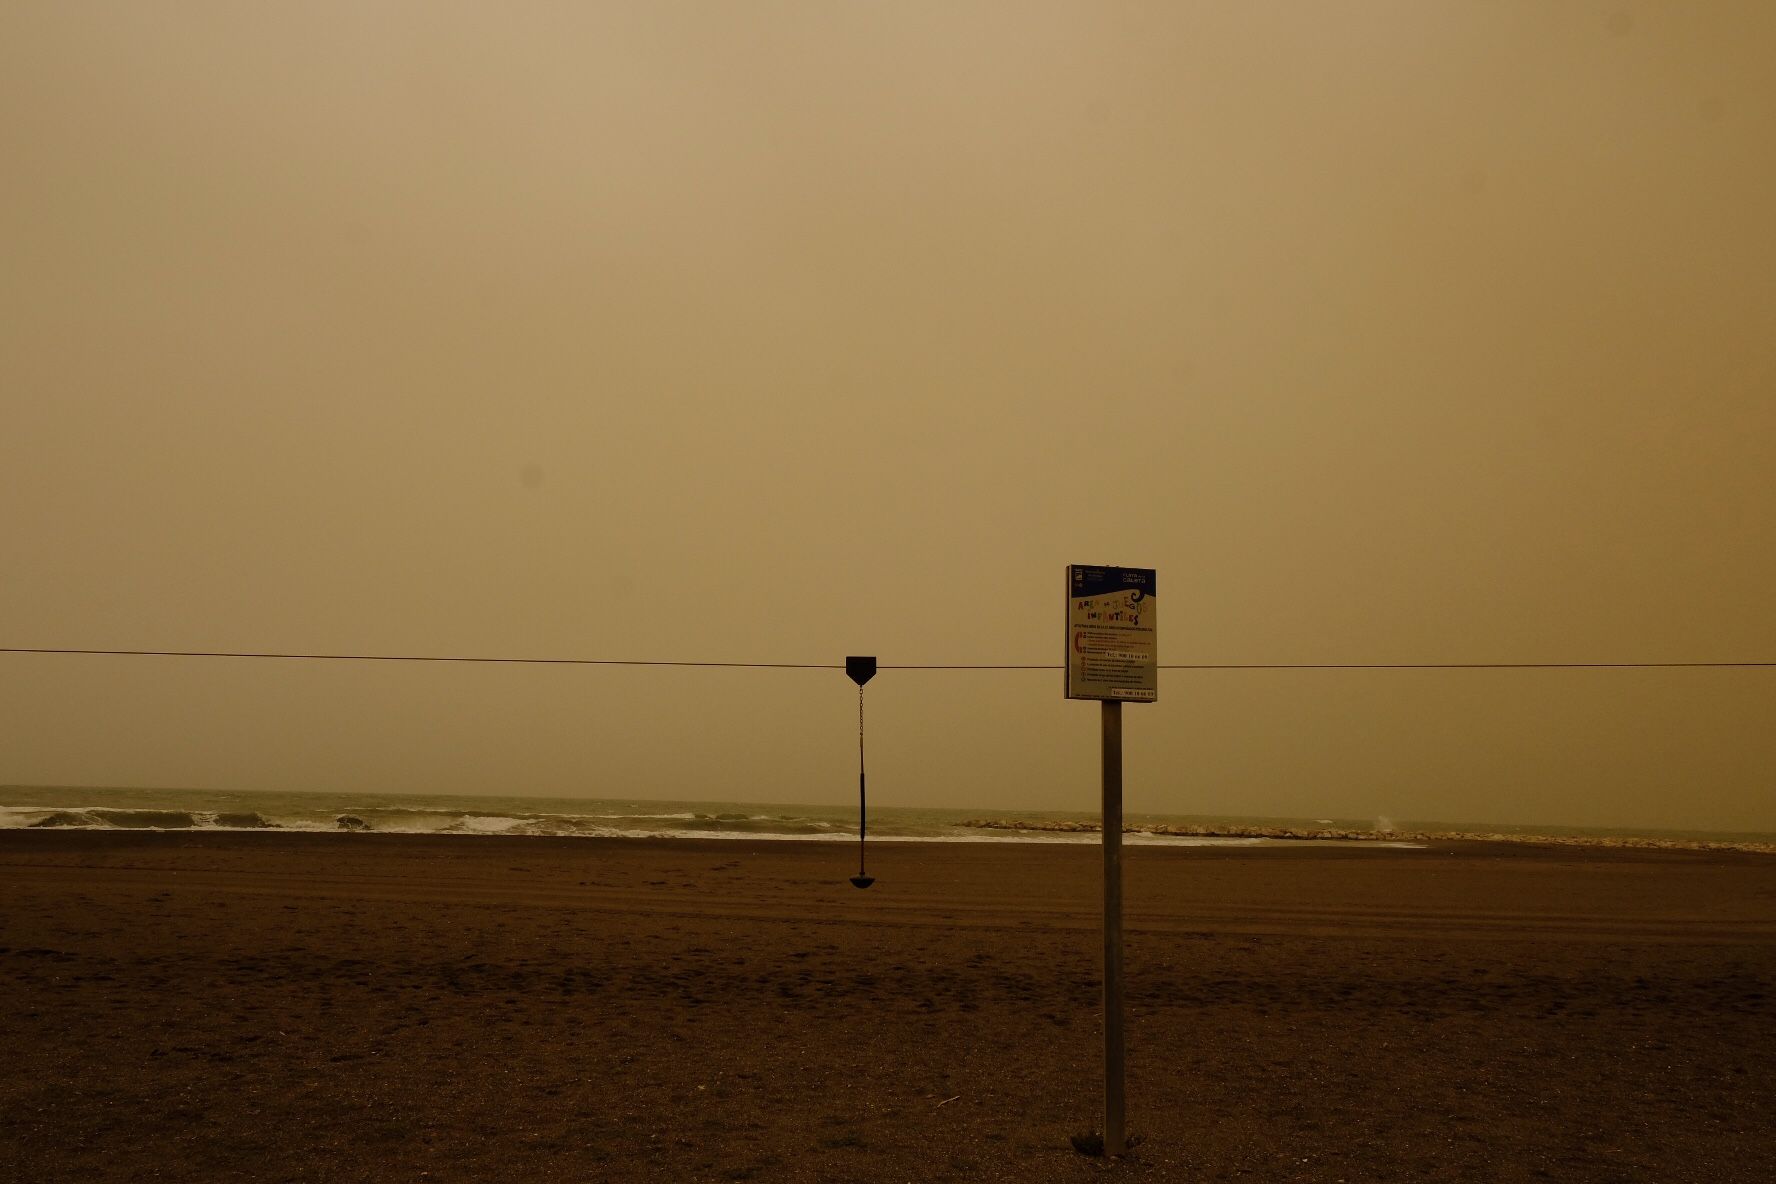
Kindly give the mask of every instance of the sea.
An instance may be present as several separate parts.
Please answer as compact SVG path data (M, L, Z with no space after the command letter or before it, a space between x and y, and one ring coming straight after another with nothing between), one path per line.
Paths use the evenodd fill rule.
M0 829L346 832L487 836L740 839L856 842L860 822L856 805L424 794L233 791L209 789L0 786ZM1429 837L1467 837L1670 847L1776 847L1776 834L1473 824L1369 818L1291 818L1129 813L1125 842L1134 845L1270 845L1303 841L1411 846ZM872 841L1011 843L1097 843L1095 813L1074 811L1009 811L1002 808L945 808L884 805L869 808L866 836Z

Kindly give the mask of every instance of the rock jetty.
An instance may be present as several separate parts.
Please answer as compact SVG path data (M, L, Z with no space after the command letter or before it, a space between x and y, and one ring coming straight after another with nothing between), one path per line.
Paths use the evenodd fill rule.
M1440 842L1504 842L1551 845L1697 851L1737 851L1776 855L1776 844L1748 841L1685 839L1638 836L1544 835L1539 834L1327 828L1323 829L1229 824L1161 824L1146 825L1124 824L1123 833L1186 837L1245 838L1288 840L1385 841L1423 843ZM1096 821L1079 819L1037 820L978 818L959 823L966 828L1034 832L1099 833L1102 825Z

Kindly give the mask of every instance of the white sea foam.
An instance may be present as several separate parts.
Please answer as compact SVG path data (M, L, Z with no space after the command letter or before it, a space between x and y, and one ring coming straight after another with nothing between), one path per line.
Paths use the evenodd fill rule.
M840 823L796 815L676 812L667 814L512 815L470 814L441 808L367 809L323 817L217 811L125 810L99 806L73 807L0 807L0 829L18 829L283 831L333 834L359 829L376 833L472 836L526 835L556 837L752 840L855 843L857 831ZM951 831L911 834L883 833L872 824L869 842L1084 844L1097 842L1096 834L1035 831ZM1247 838L1214 838L1129 834L1124 841L1132 845L1169 846L1252 845L1268 840ZM651 822L703 823L692 827L644 825ZM613 821L644 823L630 826L603 825ZM766 824L749 830L734 823Z
M318 794L189 790L63 790L0 786L0 829L122 831L440 834L454 836L569 837L855 842L858 830L854 807L687 801L629 802L607 799ZM1615 833L1569 829L1554 834L1522 828L1500 834L1492 828L1411 823L1348 821L1328 825L1325 819L1201 818L1131 815L1123 842L1132 846L1362 845L1376 850L1460 839L1653 847L1776 851L1776 835L1687 835L1668 832ZM1100 842L1095 818L1081 812L1030 812L983 820L959 809L888 806L871 812L867 836L871 842L970 842L1092 845Z

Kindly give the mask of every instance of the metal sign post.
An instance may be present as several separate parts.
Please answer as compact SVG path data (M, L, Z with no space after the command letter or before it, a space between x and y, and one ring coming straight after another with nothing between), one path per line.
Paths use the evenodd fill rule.
M877 670L875 656L847 656L845 666L847 674L858 687L859 728L858 733L859 761L859 872L849 880L855 888L866 889L876 881L866 871L864 848L867 823L866 791L864 751L863 688Z
M1104 920L1103 943L1103 1028L1105 1075L1104 1139L1106 1155L1122 1155L1126 1149L1124 1080L1125 1075L1121 860L1123 819L1122 784L1121 701L1106 700L1101 703L1102 737L1102 823Z
M1122 914L1122 705L1124 701L1153 702L1157 699L1156 582L1154 570L1072 565L1067 568L1066 698L1101 700L1101 763L1104 933L1103 938L1103 1023L1105 1083L1103 1146L1105 1154L1119 1156L1126 1152L1125 1061Z

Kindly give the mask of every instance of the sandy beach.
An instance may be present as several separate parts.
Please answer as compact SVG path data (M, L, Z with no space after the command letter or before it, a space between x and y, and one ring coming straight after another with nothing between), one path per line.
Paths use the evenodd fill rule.
M1022 844L881 844L870 853L876 888L851 889L854 849L820 843L471 838L374 834L0 833L0 1181L780 1181L1314 1180L1770 1181L1776 1161L1776 857L1445 843L1414 851L1332 847L1137 849L1128 851L1129 1123L1141 1144L1116 1164L1076 1155L1067 1137L1097 1125L1100 1094L1097 848Z

